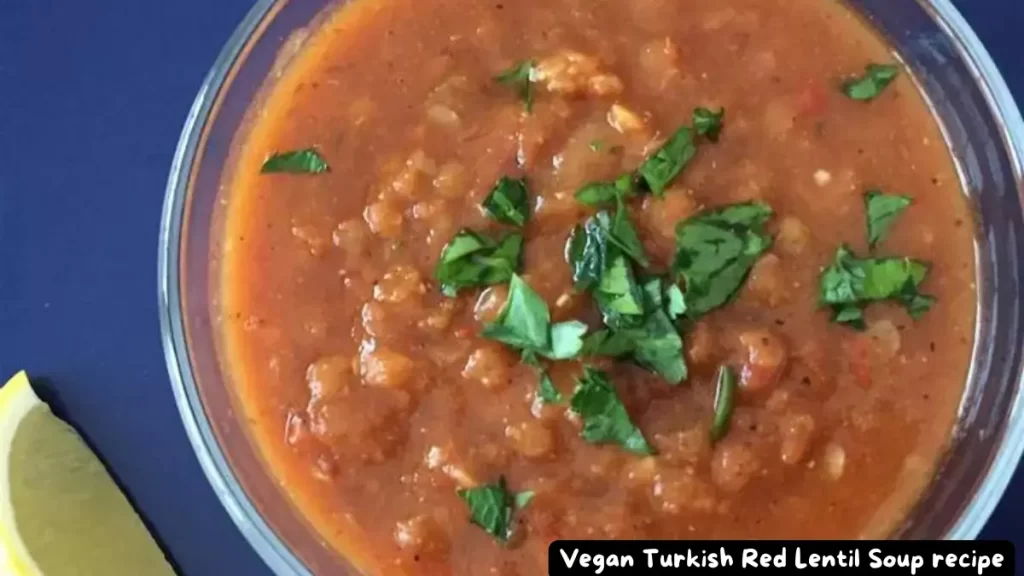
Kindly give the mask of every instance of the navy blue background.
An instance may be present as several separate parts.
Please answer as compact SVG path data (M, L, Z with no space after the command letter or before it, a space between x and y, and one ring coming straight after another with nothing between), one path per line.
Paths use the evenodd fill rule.
M158 222L168 169L182 123L196 91L222 45L250 7L252 0L0 0L0 377L27 368L60 415L74 424L104 458L185 576L270 574L234 527L207 484L192 453L176 411L162 355L157 316L156 267ZM959 0L958 5L986 43L1020 101L1024 101L1024 61L1018 39L1024 26L1024 3L1019 0ZM1024 543L1024 531L1012 528L1024 513L1024 478L1019 473L984 535Z

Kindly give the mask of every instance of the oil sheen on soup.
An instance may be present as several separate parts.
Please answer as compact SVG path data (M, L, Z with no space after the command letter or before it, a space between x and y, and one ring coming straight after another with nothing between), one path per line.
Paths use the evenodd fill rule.
M816 0L445 0L359 0L329 15L270 86L240 141L227 184L220 263L221 351L269 470L326 542L371 574L527 576L543 572L549 542L566 538L710 539L884 537L893 533L926 487L951 437L971 352L976 306L971 218L948 149L920 93L889 47L841 3Z

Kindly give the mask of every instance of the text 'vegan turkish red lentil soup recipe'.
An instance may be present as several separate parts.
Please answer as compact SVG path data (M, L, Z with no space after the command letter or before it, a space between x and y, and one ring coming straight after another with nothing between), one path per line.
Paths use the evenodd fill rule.
M268 91L230 166L220 252L221 348L254 436L273 475L325 540L371 574L528 576L543 573L549 541L564 538L853 538L891 535L923 492L950 438L971 352L975 305L972 225L950 155L928 107L888 47L841 3L817 0L445 0L360 0L332 14Z

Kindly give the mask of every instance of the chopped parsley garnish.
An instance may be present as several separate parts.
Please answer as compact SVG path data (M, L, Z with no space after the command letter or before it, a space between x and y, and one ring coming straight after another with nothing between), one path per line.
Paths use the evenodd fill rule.
M513 179L503 175L497 182L483 202L482 207L489 216L496 221L501 223L519 227L523 227L529 219L530 212L528 191L525 179Z
M666 288L664 296L666 301L665 310L672 320L676 320L685 315L686 311L686 306L685 297L682 290L678 285L673 283Z
M678 291L678 287L659 278L653 278L646 281L640 289L642 301L641 314L630 319L629 323L620 321L616 324L608 324L609 328L590 334L585 340L583 354L626 359L659 375L671 384L678 384L685 380L688 372L683 353L683 341L672 319L681 314L681 303L674 294Z
M516 510L524 509L527 506L533 501L535 494L533 490L527 490L515 494L513 498Z
M262 165L261 173L321 174L329 171L329 167L326 161L317 150L310 148L299 150L276 153L270 156Z
M506 545L514 529L513 517L516 510L520 510L529 504L535 495L532 491L525 491L514 494L508 491L504 477L499 477L497 484L489 484L457 491L458 496L465 502L469 509L471 522L482 528L500 542Z
M647 268L649 263L643 244L640 240L637 231L630 218L629 213L624 201L620 198L618 202L618 207L608 229L608 242L619 249L631 259L643 268ZM598 213L604 227L604 218Z
M595 217L591 217L584 224L576 226L571 234L567 244L565 256L572 270L572 276L575 287L580 290L588 290L595 286L600 280L604 273L608 250L607 232L602 228L599 220Z
M608 198L616 201L617 210L614 216L605 211L600 211L574 230L567 247L567 258L572 269L574 282L577 289L590 291L601 313L607 329L592 335L587 340L586 353L590 355L626 358L660 375L674 385L686 378L687 371L682 354L682 340L673 323L686 307L679 289L668 289L671 294L663 294L661 279L641 283L637 278L633 263L646 267L648 263L643 247L631 222L621 192L627 188L613 186ZM668 309L663 304L667 299L669 303Z
M693 158L698 150L695 135L703 136L712 142L716 142L723 128L725 109L714 112L707 108L699 107L692 112L693 126L682 126L652 155L643 162L637 171L640 179L649 190L658 197L662 196L671 183Z
M538 389L538 395L542 402L547 403L557 403L563 401L563 396L560 391L556 388L553 382L547 372L541 372L540 381Z
M515 89L518 96L524 103L525 108L527 112L531 112L534 100L532 85L532 75L535 65L534 60L525 60L517 63L494 78L501 84L511 88Z
M541 362L537 352L524 350L522 353L522 358L523 362L535 368L537 372L539 380L537 391L537 395L543 403L556 403L562 401L563 398L561 392L556 388L545 367ZM586 332L587 327L581 324L582 330L580 337ZM553 335L552 342L556 339Z
M864 197L865 207L867 218L867 235L869 245L872 249L885 238L891 225L903 211L911 205L912 201L908 196L886 194L879 190L869 190Z
M930 265L925 262L908 258L856 258L846 246L841 246L837 252L834 263L820 275L820 302L833 309L833 321L859 328L863 326L863 308L869 303L889 300L901 303L910 315L916 319L929 310L935 302L934 297L920 293L920 287L930 271Z
M648 189L658 197L662 196L669 185L695 155L697 150L694 140L694 130L689 126L683 126L676 131L654 154L643 162L638 171Z
M509 296L495 321L484 326L482 336L520 350L524 361L538 369L540 375L541 395L553 396L550 391L544 392L547 376L538 357L554 360L566 360L578 357L583 347L583 337L588 329L587 325L578 321L567 321L551 325L550 312L544 300L517 275L513 275L509 285Z
M550 311L544 301L519 275L513 275L510 280L508 298L495 321L484 326L483 336L503 343L518 349L537 352L549 349L551 341Z
M905 257L857 258L846 245L841 245L837 251L833 264L821 273L819 283L821 304L832 308L832 321L859 330L865 329L864 309L872 302L893 301L901 304L915 321L932 308L936 301L935 297L921 293L920 288L930 271L930 263ZM879 190L870 190L865 195L866 228L869 247L873 249L886 235L891 225L913 202L910 198L898 195L888 195Z
M614 181L608 182L596 182L585 185L575 193L576 200L589 206L598 206L627 199L634 194L633 174L625 174Z
M605 147L605 142L600 139L596 139L589 142L589 147L592 151L597 152L602 151Z
M634 362L660 375L671 384L678 384L685 380L688 372L683 353L683 341L670 315L667 304L663 299L664 290L662 280L657 278L645 282L643 290L645 295L645 315L644 322L639 328L627 330L634 343L632 358Z
M833 316L832 320L836 323L846 325L858 330L862 330L866 329L866 324L864 318L864 311L860 304L847 304L843 305L838 305L833 307Z
M583 346L583 338L588 330L587 325L579 321L566 321L553 324L550 331L550 348L539 352L544 356L552 360L569 360L578 356Z
M772 245L772 239L762 228L774 213L767 204L755 202L733 205L701 213L679 224L676 231L677 241L673 272L684 280L683 305L687 317L695 319L725 304L739 291L753 266L760 257Z
M716 393L714 403L714 417L710 432L712 442L716 442L724 437L729 429L735 401L734 397L737 385L735 372L727 365L722 365L719 369L716 381Z
M649 264L643 245L630 218L624 202L620 199L614 217L606 211L599 212L574 229L568 242L566 257L573 270L574 283L578 289L587 289L600 280L602 275L614 258L613 252L620 252L646 269Z
M932 308L937 301L935 297L929 295L921 294L918 290L918 286L912 286L908 284L904 286L904 290L899 299L910 316L916 320L921 317Z
M581 418L583 425L581 435L586 442L597 444L617 444L629 451L641 455L655 454L653 448L648 444L640 430L631 421L629 415L605 373L592 367L587 366L577 381L577 386L570 403L572 410Z
M870 64L866 67L864 75L847 80L842 83L841 88L844 94L851 99L861 101L871 101L879 96L899 74L899 66L891 64Z
M648 263L643 247L629 218L624 204L620 199L617 213L613 217L605 211L601 211L576 228L570 238L567 250L567 258L572 269L576 289L591 290L607 325L616 328L637 323L643 315L643 295L634 273L630 260L646 267Z
M603 329L589 334L584 341L584 347L581 354L585 356L601 356L615 358L621 358L631 354L634 349L634 344L631 336L628 331L613 331L609 329Z
M435 277L441 286L441 290L446 296L454 297L462 288L486 286L508 282L519 268L524 238L518 233L510 233L496 240L464 228L444 247L435 270Z
M705 107L699 107L694 110L692 115L693 127L697 134L704 136L713 142L717 142L720 134L723 128L724 122L725 109L721 107L717 113Z
M643 295L632 268L625 256L620 253L613 251L599 282L593 291L593 296L603 316L604 323L611 327L618 328L636 324L643 314Z

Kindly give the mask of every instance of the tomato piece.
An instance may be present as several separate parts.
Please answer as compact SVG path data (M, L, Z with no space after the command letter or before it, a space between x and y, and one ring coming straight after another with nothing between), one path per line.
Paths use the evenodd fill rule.
M805 86L797 95L796 99L798 111L800 115L814 117L821 116L826 112L827 104L827 95L825 85L819 80L811 80Z
M870 388L872 383L871 364L871 348L872 344L870 340L867 336L861 334L857 334L845 340L843 346L844 352L849 370L855 381L858 385L864 388Z

